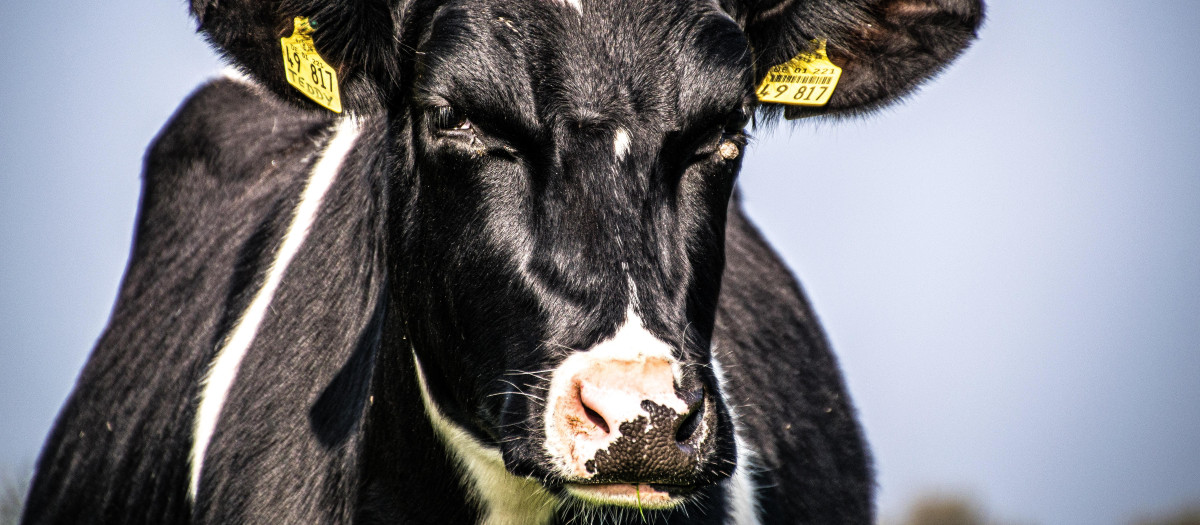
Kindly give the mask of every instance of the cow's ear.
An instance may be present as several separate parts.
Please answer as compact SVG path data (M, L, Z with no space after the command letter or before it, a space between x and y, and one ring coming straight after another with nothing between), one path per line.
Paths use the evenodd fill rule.
M935 75L962 52L974 39L984 17L983 0L721 0L722 5L742 26L753 49L756 80L761 82L773 66L782 65L802 53L815 51L817 41L825 40L829 60L843 71L837 85L826 105L812 107L767 103L760 106L770 114L783 107L788 118L822 114L854 115L877 109L912 92L919 84Z
M198 29L220 53L238 69L268 89L297 104L314 109L320 108L312 99L288 83L281 38L293 36L295 18L306 17L312 29L310 34L316 54L336 73L340 101L343 111L358 112L370 111L380 106L387 85L395 85L396 51L403 0L191 0L191 12L198 22Z

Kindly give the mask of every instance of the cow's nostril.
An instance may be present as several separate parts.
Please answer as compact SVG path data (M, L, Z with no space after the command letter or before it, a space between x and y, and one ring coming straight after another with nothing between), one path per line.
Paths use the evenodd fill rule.
M610 432L610 427L602 416L585 403L581 403L586 417L606 434Z
M676 443L683 443L692 438L698 428L704 412L704 398L703 391L701 390L688 397L688 412L679 423L676 432L675 437Z

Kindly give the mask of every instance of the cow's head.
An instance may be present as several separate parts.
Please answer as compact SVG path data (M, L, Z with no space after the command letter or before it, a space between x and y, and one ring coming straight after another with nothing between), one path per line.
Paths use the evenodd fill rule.
M391 279L431 415L448 438L468 440L500 458L509 473L538 480L548 493L602 504L671 507L730 476L737 467L733 425L709 346L723 267L725 216L746 143L745 127L752 114L769 117L780 108L758 105L754 89L767 70L826 39L830 58L844 69L841 83L826 107L790 110L794 114L851 114L875 108L904 95L958 54L972 38L983 14L975 0L450 0L444 1L196 0L192 7L208 37L251 77L301 107L323 112L286 84L277 42L291 32L293 16L311 17L317 50L338 69L346 111L386 119L389 132L394 248Z

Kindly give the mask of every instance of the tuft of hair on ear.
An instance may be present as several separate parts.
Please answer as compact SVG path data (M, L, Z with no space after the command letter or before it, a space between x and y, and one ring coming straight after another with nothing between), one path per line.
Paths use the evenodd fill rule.
M829 59L843 70L841 78L827 105L818 107L759 104L759 115L762 122L770 122L783 113L788 119L821 115L844 117L867 114L912 94L919 85L937 75L964 51L976 37L984 18L983 0L781 0L775 1L723 0L732 15L741 22L755 53L755 79L761 81L771 67L784 63L801 53L813 51L813 39L826 39Z
M248 76L285 99L314 110L318 107L286 83L280 39L292 34L294 17L308 17L314 29L312 37L317 53L337 71L343 105L348 111L358 113L372 111L382 103L383 91L395 82L397 36L399 15L407 1L398 0L192 0L191 11L199 24L198 29L225 59Z
M190 5L190 9L192 16L198 20L202 20L205 12L209 5L213 3L216 0L191 0Z

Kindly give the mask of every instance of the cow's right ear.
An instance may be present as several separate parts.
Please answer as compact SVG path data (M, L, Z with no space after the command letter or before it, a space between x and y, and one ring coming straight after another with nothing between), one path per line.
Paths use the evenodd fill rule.
M301 106L316 109L318 105L287 82L281 38L293 36L295 17L307 17L312 28L311 36L316 52L337 74L342 110L356 113L367 112L379 107L388 85L395 85L397 64L396 53L401 14L406 0L191 0L191 12L198 22L198 29L215 48L238 69L268 89Z
M784 64L801 53L816 51L817 41L825 41L829 60L842 69L841 78L826 105L812 107L767 103L762 108L770 115L785 107L788 118L822 114L845 115L861 114L884 106L912 92L917 86L943 69L973 41L984 17L983 0L719 0L722 6L742 27L753 49L756 80L764 79L772 67Z

